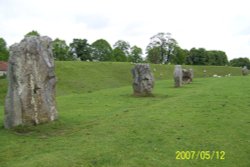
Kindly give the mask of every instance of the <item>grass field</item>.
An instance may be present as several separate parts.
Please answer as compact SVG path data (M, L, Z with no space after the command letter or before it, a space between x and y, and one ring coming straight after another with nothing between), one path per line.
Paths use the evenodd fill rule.
M130 85L132 81L131 70L135 65L130 63L108 62L61 62L56 62L56 72L58 80L57 89L57 95L63 95L75 93L79 94L93 91L98 90L105 88L111 88ZM200 78L204 76L203 71L205 68L207 72L207 77L210 77L215 74L219 75L224 76L230 73L233 76L237 76L241 75L241 68L237 67L223 66L187 66L187 65L182 68L193 68L196 77ZM151 64L151 70L156 80L172 79L173 75L174 65L167 65Z
M250 152L250 77L239 76L219 78L195 78L194 83L178 88L173 88L173 80L157 80L154 90L154 97L148 97L140 98L132 96L132 86L122 86L130 84L130 74L124 73L123 78L127 76L128 80L124 81L114 79L120 77L114 70L113 80L117 84L109 83L109 75L101 84L97 77L102 75L93 71L94 76L87 76L83 73L78 75L78 80L84 79L90 86L79 88L82 84L74 80L75 78L67 73L63 75L62 69L74 72L74 69L67 70L71 65L60 66L57 62L58 86L57 104L60 118L55 122L34 127L20 127L13 130L5 130L1 125L0 132L0 167L75 167L79 166L88 167L189 167L208 167L212 166L229 167L250 167ZM214 160L176 160L176 151L192 151L225 151L224 160L212 159ZM101 66L107 65L106 73L110 73L109 64L101 64ZM91 89L91 82L101 86L97 89L94 85ZM3 113L3 105L0 103L0 112ZM3 122L3 115L0 115L0 122ZM121 69L126 67L118 64ZM157 65L159 73L161 67ZM73 84L71 89L68 87Z
M72 62L68 61L66 62L60 61L56 63L56 74L58 82L57 85L57 96L73 94L78 94L87 93L107 88L113 88L117 87L130 85L132 81L132 77L130 72L134 65L130 63L108 62L80 62L74 61ZM203 70L206 69L207 73L207 77L211 77L214 74L224 76L230 73L233 76L237 76L241 75L241 69L237 67L221 66L184 66L184 68L194 68L195 77L203 77ZM151 64L151 70L153 73L156 80L172 79L174 66L172 65L159 65ZM0 104L4 104L5 95L7 91L7 83L6 79L0 79Z

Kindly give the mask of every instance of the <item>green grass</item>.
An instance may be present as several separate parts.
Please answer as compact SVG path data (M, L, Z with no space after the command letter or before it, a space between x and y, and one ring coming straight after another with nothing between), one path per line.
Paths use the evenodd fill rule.
M7 79L1 79L0 77L0 105L3 105L4 104L5 96L7 92L7 86L8 82L7 84Z
M76 62L78 61L69 62L57 61L56 64L56 74L58 82L57 87L57 96L75 94L79 94L92 92L98 90L107 88L111 88L130 85L132 81L131 70L134 66L134 65L130 63L108 62ZM195 77L203 77L203 70L206 69L208 78L214 74L225 76L225 75L230 73L234 76L241 75L241 70L240 68L225 66L184 66L184 68L193 68L194 70ZM151 70L153 73L156 80L168 79L172 79L174 66L172 65L157 65L151 64ZM0 79L0 104L4 104L4 98L7 91L7 83L6 79Z
M190 167L208 167L212 166L229 167L250 167L250 135L249 131L250 127L250 77L238 76L225 78L196 78L193 83L174 89L172 80L157 80L154 90L154 97L133 97L131 85L117 88L108 88L87 93L67 92L57 97L57 104L60 117L58 121L34 127L20 127L13 130L7 130L2 127L0 129L0 167L75 167L79 166L90 167ZM177 150L182 151L194 150L225 151L225 160L175 160ZM66 83L60 83L59 77L59 90L67 87ZM92 77L82 77L91 82ZM61 74L61 82L66 80ZM3 112L3 106L0 106L0 112ZM0 115L0 123L4 117Z
M135 65L130 63L108 62L61 62L56 62L56 72L58 80L57 91L57 95L64 95L68 94L75 93L79 94L89 92L106 88L111 88L129 85L132 81L131 70ZM185 68L194 68L195 77L204 77L203 70L206 69L207 71L207 77L211 76L215 74L224 76L230 73L234 76L241 75L241 68L236 67L222 66L182 66ZM156 80L167 79L172 79L173 75L174 65L159 65L151 64L151 70Z
M128 63L96 62L56 62L56 73L58 81L57 90L57 95L63 95L75 93L78 94L95 91L95 90L99 90L105 88L110 88L122 86L127 85L132 81L131 77L130 70L133 66Z

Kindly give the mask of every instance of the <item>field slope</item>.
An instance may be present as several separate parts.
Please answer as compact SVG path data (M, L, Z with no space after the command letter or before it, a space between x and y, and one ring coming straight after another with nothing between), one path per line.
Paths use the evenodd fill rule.
M79 94L92 92L98 90L107 88L111 88L130 85L132 80L131 72L130 72L134 65L130 63L108 62L83 62L71 61L64 62L59 60L56 64L56 74L58 82L57 85L57 96L73 94ZM194 68L195 78L203 77L203 70L206 69L207 73L207 77L211 77L214 74L224 76L230 73L233 76L241 75L241 69L237 67L221 66L184 66L184 68ZM157 65L151 64L151 69L153 73L156 80L172 79L174 65ZM4 98L7 91L7 83L6 79L0 79L0 104L4 104Z
M154 91L154 97L139 98L132 96L131 86L125 86L114 88L109 88L92 91L79 93L74 92L58 90L60 94L57 98L57 102L60 118L55 122L34 127L20 127L13 130L6 130L1 126L0 131L0 167L67 167L71 166L96 167L190 167L208 167L212 166L229 167L250 167L250 135L249 131L250 127L250 77L235 76L224 78L196 78L193 83L178 89L173 88L173 80L157 80ZM225 151L224 160L217 159L209 160L176 160L176 151L192 151ZM59 89L66 88L66 84L59 83ZM3 106L0 106L0 112L3 113ZM4 116L0 115L0 123ZM67 79L62 77L61 82ZM90 76L88 80L92 80Z
M56 62L56 72L58 80L57 91L57 95L62 95L74 93L78 93L79 94L89 92L106 88L111 88L130 85L132 80L131 70L135 65L130 63L112 62L75 62L77 61L69 62L61 62ZM236 67L224 66L183 66L183 68L193 68L196 78L204 77L203 71L205 68L207 72L206 76L210 77L215 74L223 76L230 74L233 76L241 75L241 68ZM151 64L151 70L156 80L172 79L173 75L174 65L167 65Z

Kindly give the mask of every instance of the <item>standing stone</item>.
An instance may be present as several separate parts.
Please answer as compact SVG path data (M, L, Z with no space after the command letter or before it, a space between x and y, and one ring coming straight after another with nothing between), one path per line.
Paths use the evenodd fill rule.
M10 48L10 54L8 70L8 78L9 82L8 91L6 98L5 105L5 115L4 124L5 128L9 128L20 125L34 125L55 120L57 117L57 112L55 104L55 91L56 79L54 69L54 61L52 51L52 41L49 37L43 36L45 37L30 36L32 37L27 37L17 44L12 45Z
M244 76L248 75L249 70L248 70L246 66L245 65L242 69L242 75Z
M193 79L193 70L191 69L186 70L188 69L182 69L183 76L182 77L183 83L186 84L191 83Z
M206 77L207 77L207 73L206 75L207 72L205 68L203 71L203 76Z
M182 69L181 65L175 65L174 74L175 87L181 87L182 85L182 78L183 76Z
M133 79L133 85L134 95L145 96L150 95L152 94L152 90L154 86L154 79L152 73L151 73L149 64L136 64L134 68L132 69Z
M189 70L190 74L191 82L192 82L194 77L194 73L193 69L190 68Z

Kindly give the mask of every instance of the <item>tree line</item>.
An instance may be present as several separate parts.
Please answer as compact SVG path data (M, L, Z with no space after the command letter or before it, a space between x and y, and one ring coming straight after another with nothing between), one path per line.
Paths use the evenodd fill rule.
M224 51L214 50L207 50L204 48L193 48L189 50L183 49L179 46L177 42L170 33L159 33L150 38L150 41L146 49L146 57L144 58L142 57L143 53L142 49L135 45L131 46L127 41L122 40L118 40L112 47L107 40L103 39L99 39L94 42L90 44L87 39L75 38L68 46L65 40L57 38L52 42L53 49L53 53L55 60L60 61L71 61L75 60L84 61L102 61L125 62L143 63L144 62L158 64L176 64L199 65L213 65L220 66L229 65L239 67L246 66L250 69L250 62L248 58L238 58L228 61L227 55ZM9 52L4 39L0 37L0 61L8 61ZM25 35L25 37L32 36L41 36L38 32L33 30Z

